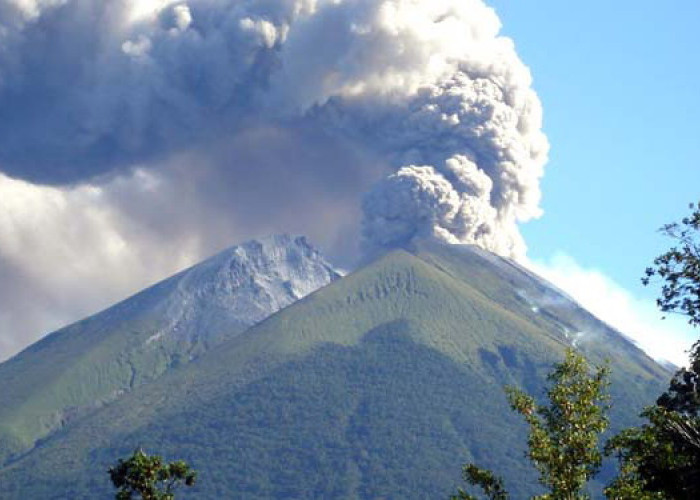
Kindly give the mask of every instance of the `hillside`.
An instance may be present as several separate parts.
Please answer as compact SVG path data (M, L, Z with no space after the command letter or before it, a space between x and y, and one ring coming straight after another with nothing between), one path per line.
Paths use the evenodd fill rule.
M92 498L109 493L106 467L138 446L175 458L184 458L200 471L200 483L191 495L195 498L443 498L459 484L461 463L472 460L505 473L515 499L533 494L534 473L523 459L525 428L508 408L502 387L509 383L540 395L546 374L572 342L593 361L612 357L615 429L632 424L641 406L653 402L671 375L621 335L600 322L551 286L510 262L470 247L447 247L424 244L411 253L397 250L277 313L241 334L232 336L191 363L177 367L50 437L29 454L0 470L3 498Z
M190 361L225 339L237 335L276 311L338 278L338 274L305 239L282 235L245 243L228 249L102 312L51 334L0 366L0 464L32 447L35 441L158 377L171 368Z

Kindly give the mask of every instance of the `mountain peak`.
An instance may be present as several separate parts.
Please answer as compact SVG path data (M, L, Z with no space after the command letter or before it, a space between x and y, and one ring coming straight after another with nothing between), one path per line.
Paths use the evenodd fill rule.
M304 237L278 234L232 246L123 302L120 307L128 306L131 310L143 308L163 319L157 329L146 340L147 345L168 339L192 344L217 342L219 337L242 331L292 303L337 279L341 276Z
M51 334L0 366L0 377L6 386L0 397L0 424L5 423L9 434L0 427L0 464L9 457L32 447L36 441L76 418L120 397L124 393L157 378L170 368L199 356L222 341L236 336L271 315L340 277L320 253L301 236L275 235L231 247L103 311ZM20 407L36 408L31 418L15 415L13 411ZM80 389L61 390L67 387Z
M58 494L84 498L107 496L109 484L94 481L114 459L141 445L195 464L210 479L197 487L201 498L442 498L458 488L460 461L477 455L486 468L498 467L513 479L514 498L530 498L538 493L535 472L521 466L527 429L509 409L502 385L517 386L532 394L542 393L548 372L572 344L594 364L612 358L611 393L615 403L610 414L612 432L636 424L639 410L654 401L671 375L624 338L536 278L505 260L469 247L433 246L412 252L396 249L241 333L231 333L197 360L137 388L101 409L65 425L62 432L46 436L41 445L0 468L0 483L11 492L8 498L49 498ZM227 284L239 277L251 277L233 292L254 297L247 287L277 290L296 273L319 263L301 241L271 239L230 249L175 278L180 285L209 270L223 275ZM37 405L16 404L11 437L20 436ZM65 394L87 386L85 375L63 383ZM146 354L184 345L164 340ZM214 292L194 285L207 296L206 305L212 304ZM0 403L0 433L5 424Z

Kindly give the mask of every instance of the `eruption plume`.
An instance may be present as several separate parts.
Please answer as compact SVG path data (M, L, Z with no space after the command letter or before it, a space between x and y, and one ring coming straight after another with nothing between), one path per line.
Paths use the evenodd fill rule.
M0 54L0 108L5 118L0 126L0 161L6 173L40 183L78 183L206 142L214 136L233 136L253 120L285 127L300 121L326 129L376 154L395 171L365 196L363 232L369 246L401 244L416 235L431 235L446 241L476 243L501 254L516 255L524 248L515 223L538 215L539 183L548 145L541 131L541 110L527 68L520 62L509 39L498 36L500 24L495 13L480 0L377 0L215 1L211 0L169 1L4 0ZM32 78L40 69L44 78Z
M193 249L177 262L193 262L229 243L276 230L304 233L349 263L360 239L368 252L408 243L414 237L430 237L453 243L474 243L505 256L520 256L526 250L516 224L539 215L539 184L549 147L541 129L541 105L531 86L530 73L517 56L512 41L499 35L500 23L496 13L481 0L0 0L0 199L0 260L0 273L42 290L27 290L28 296L65 297L63 278L36 280L37 264L15 241L32 248L52 248L55 259L41 267L49 274L67 266L63 260L94 247L94 258L84 261L80 270L86 281L120 265L118 256L162 262L172 247ZM116 287L105 283L101 303L106 304L160 276L123 272ZM19 209L23 192L28 190L48 232L36 227L36 219ZM0 328L17 332L27 311L16 317L0 307ZM80 234L56 244L49 235ZM57 229L78 220L80 231ZM7 287L0 286L0 297L18 295ZM100 233L120 242L119 253ZM61 211L43 210L61 199ZM91 213L109 214L95 223Z

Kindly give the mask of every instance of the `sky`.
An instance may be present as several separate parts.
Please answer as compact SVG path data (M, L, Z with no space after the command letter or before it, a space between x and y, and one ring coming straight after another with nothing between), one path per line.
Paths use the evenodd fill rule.
M534 10L532 1L495 0L491 2L503 22L503 33L515 39L519 53L534 75L534 86L544 106L544 130L551 144L546 172L542 182L544 216L521 227L532 259L556 272L572 295L582 297L581 289L610 290L617 299L611 302L635 304L623 308L642 319L617 320L633 333L644 330L649 343L679 364L686 358L682 353L699 336L679 316L660 323L653 303L659 292L658 286L643 287L639 280L654 258L669 248L671 241L659 234L657 229L688 214L688 203L700 201L700 125L697 118L700 114L700 37L695 20L700 19L700 2L684 0L661 4L649 0L610 2L595 0L584 2L538 1ZM600 300L595 308L605 309L605 300ZM593 297L581 301L593 306Z
M528 264L654 355L681 364L695 334L678 318L661 321L653 303L657 290L643 288L638 280L653 258L669 246L655 229L684 215L700 184L697 89L700 36L693 31L700 7L690 0L662 8L651 2L532 2L464 0L188 0L0 0L0 253L0 361L46 333L95 312L229 245L273 232L305 233L342 267L419 236L451 243L473 243Z

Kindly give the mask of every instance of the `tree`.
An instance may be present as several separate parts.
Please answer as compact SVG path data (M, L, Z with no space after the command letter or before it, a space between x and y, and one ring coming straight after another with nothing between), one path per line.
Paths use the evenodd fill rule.
M506 389L511 408L521 414L529 426L528 449L527 456L539 472L539 481L549 492L536 498L543 500L565 500L584 499L589 497L584 490L586 484L599 470L602 460L602 454L598 447L599 436L608 426L607 411L609 407L607 390L609 370L607 366L597 367L593 374L589 374L589 365L581 355L569 349L562 363L557 364L547 378L553 384L547 391L549 406L538 405L534 398L515 388ZM465 480L472 485L479 486L491 500L504 500L508 498L501 479L473 464L467 464L463 470ZM472 499L476 498L462 490L452 499Z
M463 469L463 477L465 481L472 485L480 487L490 500L508 500L509 495L505 489L502 478L496 476L490 471L480 468L473 464L466 464ZM458 494L452 497L452 500L475 500L475 497L460 488Z
M700 206L691 203L689 207L692 212L679 223L672 223L664 225L660 230L665 235L676 241L676 245L655 259L652 267L647 268L642 281L646 286L652 283L652 279L656 277L662 280L661 296L657 300L657 304L662 312L680 313L688 317L689 323L694 326L700 325Z
M662 283L660 296L657 300L657 304L663 313L678 313L686 316L690 325L696 327L700 325L700 205L690 204L691 214L677 223L667 224L661 228L661 232L675 241L675 245L654 260L653 267L648 267L642 280L645 285L655 283L658 278ZM659 405L670 410L697 417L700 406L700 338L691 348L689 368L683 368L676 373L667 392L662 395L658 402Z
M115 500L130 500L134 494L144 500L174 500L174 489L182 483L186 486L194 486L196 479L197 473L181 460L165 464L159 455L148 456L142 449L138 449L126 460L120 459L117 465L108 470L112 483L118 490Z
M641 415L649 422L639 427L626 429L606 443L606 454L617 454L620 464L620 474L606 489L606 497L621 500L656 499L667 499L688 500L700 498L700 428L698 419L656 405L645 409Z
M667 391L658 398L656 405L645 409L641 415L648 422L637 428L627 429L609 441L605 448L608 454L616 453L620 462L620 474L605 490L609 498L637 500L650 498L697 499L700 495L700 339L690 349L690 365L678 371L674 376ZM660 231L677 242L672 248L655 259L652 267L647 268L642 281L646 286L659 279L662 284L657 304L663 313L677 313L687 316L690 325L697 327L700 323L700 207L690 204L691 214L680 222L665 225Z

